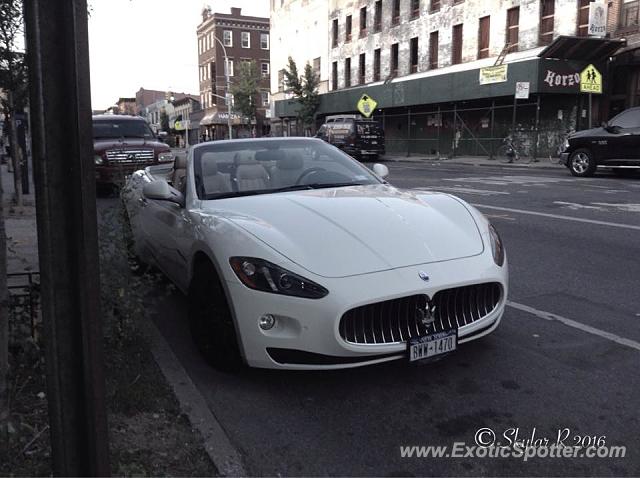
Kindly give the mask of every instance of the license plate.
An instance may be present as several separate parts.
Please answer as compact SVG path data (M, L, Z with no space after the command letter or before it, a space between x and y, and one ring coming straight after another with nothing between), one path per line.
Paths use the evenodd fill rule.
M371 143L372 145L376 145L379 143L376 141L372 141Z
M409 361L412 362L425 359L455 351L457 347L457 329L454 329L414 338L409 341L408 350Z

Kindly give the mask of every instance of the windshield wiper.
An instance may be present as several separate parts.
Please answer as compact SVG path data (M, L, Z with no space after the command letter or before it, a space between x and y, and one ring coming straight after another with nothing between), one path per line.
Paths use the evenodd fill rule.
M313 183L305 185L312 189L334 188L352 186L361 186L365 183L353 182L343 182L341 183Z

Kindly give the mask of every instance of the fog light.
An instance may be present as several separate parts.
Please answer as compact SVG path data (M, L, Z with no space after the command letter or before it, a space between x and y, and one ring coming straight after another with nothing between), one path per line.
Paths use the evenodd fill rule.
M261 316L259 320L259 327L263 330L269 330L273 328L275 324L276 320L274 316L270 314L266 314L262 316Z

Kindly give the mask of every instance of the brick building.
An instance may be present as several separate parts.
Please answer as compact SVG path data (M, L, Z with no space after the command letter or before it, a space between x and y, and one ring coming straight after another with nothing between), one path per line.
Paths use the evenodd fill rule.
M260 96L255 100L258 106L256 125L251 125L232 109L231 120L234 137L250 136L254 133L260 135L268 131L270 64L270 46L269 19L242 15L240 8L231 8L231 14L213 13L206 7L202 12L202 22L197 28L199 63L200 102L205 112L200 124L201 134L208 139L228 138L228 121L229 113L225 99L227 92L225 72L225 50L229 61L227 66L231 85L236 77L237 66L243 61L255 61L262 76Z
M605 76L605 86L610 85L607 64L609 58L625 43L611 38L588 38L589 0L308 0L307 4L320 5L326 13L328 27L324 38L328 59L326 75L329 91L321 96L319 120L330 114L355 112L358 99L365 93L379 103L374 115L385 127L388 151L430 154L491 154L506 135L512 133L520 138L526 153L543 155L565 130L583 128L609 114L606 95L594 97L589 109L587 95L580 93L579 74L588 64L594 63ZM285 124L295 122L296 103L288 98L275 103L274 115ZM291 2L272 1L272 37L281 37L277 25L287 24L287 9L280 6ZM530 97L515 102L516 83L527 83ZM290 44L303 44L311 40L302 31L288 40ZM273 62L274 70L282 66Z

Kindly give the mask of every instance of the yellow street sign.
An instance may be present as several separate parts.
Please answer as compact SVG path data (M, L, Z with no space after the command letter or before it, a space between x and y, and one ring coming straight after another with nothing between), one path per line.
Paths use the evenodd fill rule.
M583 93L589 93L602 94L603 86L602 76L600 72L591 64L583 70L580 75L580 91Z
M360 113L364 116L368 118L373 114L378 103L372 98L366 94L363 94L357 104L357 108Z

